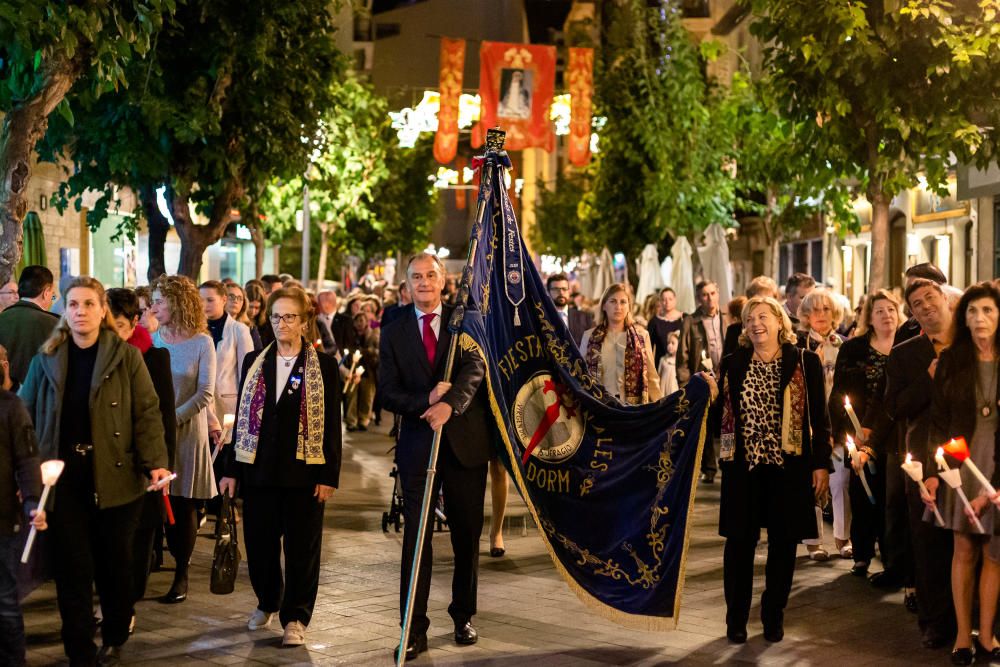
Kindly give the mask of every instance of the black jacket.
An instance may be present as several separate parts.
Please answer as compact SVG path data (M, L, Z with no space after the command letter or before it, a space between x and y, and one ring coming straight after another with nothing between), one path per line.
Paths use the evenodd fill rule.
M647 328L653 349L654 363L658 370L661 358L666 355L670 334L675 331L679 333L683 325L684 320L683 316L677 320L673 321L668 321L659 317L653 316L648 323Z
M906 451L912 454L913 458L922 462L927 476L932 475L937 468L932 452L928 447L928 434L931 402L934 389L934 382L927 371L930 364L937 356L932 343L926 335L921 334L894 347L889 356L886 370L885 411L904 434Z
M392 322L381 332L378 386L384 407L401 417L395 458L401 469L418 470L421 465L426 469L433 437L432 429L420 416L429 408L429 393L443 378L451 336L447 327L452 307L445 305L442 313L434 367L430 366L422 342L422 332L413 306L406 307L408 311ZM487 412L483 382L485 366L481 356L459 348L456 355L451 388L442 400L452 408L453 414L444 427L442 443L450 448L462 465L469 468L485 464L492 455L492 433Z
M802 366L808 398L806 419L802 429L802 456L784 455L782 506L788 509L779 517L770 517L772 524L768 527L797 541L816 536L815 504L812 486L813 470L829 469L831 450L829 421L822 368L817 355L786 343L781 348L781 379L777 393L773 400L782 406L784 393L797 367ZM732 459L719 462L722 475L720 514L720 535L727 537L750 537L757 528L751 515L755 504L750 497L752 489L742 433L741 392L753 353L752 348L739 348L736 352L725 358L720 366L719 377L720 393L724 386L728 386L734 419L735 451ZM711 411L712 434L717 437L721 435L721 420L724 397L721 392Z
M42 344L47 340L58 321L58 317L52 313L44 310L31 301L21 300L11 305L0 313L0 344L7 349L11 379L17 383L24 383L31 361Z
M172 465L175 460L177 425L174 390L173 385L169 351L164 348L151 347L142 355L159 400L159 404L164 430L164 438L168 454L168 459Z
M873 429L871 440L868 444L879 453L885 453L895 448L893 431L885 413L883 403L885 384L885 373L881 378L873 395L868 394L866 376L871 339L866 335L847 340L841 347L837 356L833 387L829 401L829 407L834 443L845 444L847 434L858 440L854 427L846 411L844 402L845 396L850 398L854 410L863 427Z
M42 489L39 452L30 416L17 395L0 389L0 535L7 536L13 535L15 526L24 521L30 521L30 511L36 508ZM17 496L19 491L24 500L23 505Z
M976 386L978 379L976 368L970 369L959 363L953 349L942 350L933 385L927 445L928 456L932 457L937 448L953 438L964 437L971 449L978 414L982 404L977 398ZM995 486L1000 485L1000 466L995 462L1000 461L1000 428L994 434L993 458L994 464L991 482ZM925 464L925 476L930 477L938 470L936 465L930 468ZM1000 374L998 374L996 395L1000 398ZM995 402L991 407L995 411L998 407Z
M733 323L726 328L723 346L723 357L727 356L735 352L739 349L739 337L742 333L743 329L743 325L740 323Z
M256 456L253 464L236 462L234 447L226 447L225 476L237 479L241 487L310 487L316 484L338 487L342 455L341 406L341 381L336 359L319 351L318 356L324 388L323 452L325 460L324 464L308 464L296 459L302 391L291 390L291 378L304 376L304 349L294 364L287 386L275 388L277 349L274 345L267 353L262 368L266 392ZM249 369L261 352L254 351L246 355L241 373L241 386L236 411L238 416ZM234 444L240 434L238 430L234 434ZM277 391L283 392L276 403Z

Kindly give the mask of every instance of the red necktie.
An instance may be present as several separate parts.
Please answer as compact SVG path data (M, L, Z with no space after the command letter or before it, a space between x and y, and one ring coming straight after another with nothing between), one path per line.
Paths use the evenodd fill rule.
M423 323L423 332L422 330L423 343L429 364L433 369L436 353L437 337L431 325L436 314L432 313L422 315L421 319Z

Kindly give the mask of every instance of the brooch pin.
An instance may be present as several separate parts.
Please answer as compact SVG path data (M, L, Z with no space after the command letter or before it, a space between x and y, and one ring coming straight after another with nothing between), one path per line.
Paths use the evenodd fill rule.
M290 394L291 392L298 389L301 383L301 377L297 376L293 376L290 380L291 388L289 391Z

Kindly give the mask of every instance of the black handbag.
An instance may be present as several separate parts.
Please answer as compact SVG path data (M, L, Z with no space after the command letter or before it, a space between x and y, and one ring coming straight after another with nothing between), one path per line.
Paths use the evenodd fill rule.
M226 492L222 498L222 503L216 528L216 538L210 582L210 593L223 595L233 592L241 558L238 542L238 531L236 525L236 512L235 503Z

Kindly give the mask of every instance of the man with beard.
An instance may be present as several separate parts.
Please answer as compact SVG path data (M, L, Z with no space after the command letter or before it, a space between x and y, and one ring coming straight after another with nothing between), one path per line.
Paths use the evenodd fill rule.
M549 276L546 282L547 290L564 322L568 327L575 344L579 347L584 332L594 326L594 319L592 315L570 305L570 284L565 274L560 273Z

